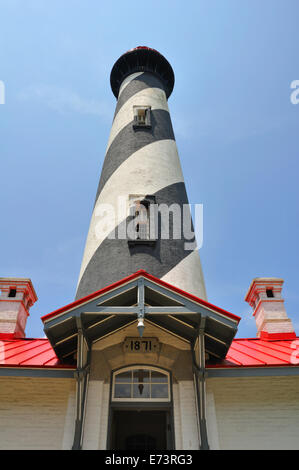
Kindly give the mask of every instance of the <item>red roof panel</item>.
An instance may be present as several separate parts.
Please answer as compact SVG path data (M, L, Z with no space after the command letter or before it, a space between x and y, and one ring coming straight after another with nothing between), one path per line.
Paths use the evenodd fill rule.
M34 340L36 341L31 341L26 344L20 345L19 345L15 348L10 348L9 350L5 350L5 360L6 362L10 360L11 359L15 361L19 361L18 360L23 358L26 354L31 356L35 353L31 352L33 351L37 348L39 348L45 346L45 343L40 341L41 340Z
M6 353L11 350L15 350L18 348L23 348L24 346L24 340L12 340L14 339L5 341L5 349ZM4 341L2 341L1 340L0 345L4 343ZM1 345L0 347L1 349Z
M232 347L231 347L228 352L226 359L228 359L232 362L234 362L240 365L241 366L257 366L266 365L264 361L262 361L259 359L254 357L254 355L248 355L245 351L241 351L236 348Z
M233 349L242 352L254 360L257 360L264 363L266 365L276 365L281 362L279 358L278 357L276 358L269 354L264 350L265 351L259 351L255 346L251 347L246 344L246 342L240 343L234 343L233 345Z
M290 341L289 340L279 341L270 341L272 342L267 341L259 340L258 344L265 346L270 350L270 349L275 351L284 353L289 354L290 352L291 346L294 340Z
M44 366L47 365L57 365L59 364L59 360L57 358L53 358L52 355L53 355L53 351L51 347L47 347L47 348L44 352L40 352L35 355L29 359L26 360L21 363L24 366L34 366L38 359L38 362Z
M225 359L216 363L207 364L207 368L212 368L219 367L223 368L234 367L257 367L290 366L296 366L292 360L293 355L295 351L292 340L264 341L257 338L249 339L234 339Z
M50 344L48 339L19 339L17 340L0 340L0 366L5 367L60 367L73 368L73 365L69 365L61 364Z
M289 363L290 359L290 355L288 350L284 351L286 352L281 352L280 350L273 348L269 347L269 344L266 344L266 342L260 342L244 340L242 344L247 346L250 349L259 355L261 354L269 356L268 357L266 362L268 363L269 362L269 358L270 356L272 362L273 358L277 364L277 360L281 361L282 362Z

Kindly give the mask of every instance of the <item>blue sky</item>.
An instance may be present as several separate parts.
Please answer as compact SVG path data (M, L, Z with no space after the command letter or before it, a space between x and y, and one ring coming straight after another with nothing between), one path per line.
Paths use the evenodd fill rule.
M204 204L204 242L200 251L209 301L242 317L237 337L255 337L256 329L250 308L243 300L252 278L261 276L285 278L284 293L286 310L299 333L298 254L298 169L298 137L299 105L290 104L291 82L299 78L298 54L299 32L298 27L299 5L297 0L222 0L123 2L103 2L96 0L0 0L0 79L5 83L6 104L0 106L1 212L0 277L30 277L40 298L32 309L27 325L27 337L44 336L40 317L73 300L95 195L116 102L109 85L110 71L118 56L137 45L146 45L160 51L173 66L176 82L169 104L190 202Z

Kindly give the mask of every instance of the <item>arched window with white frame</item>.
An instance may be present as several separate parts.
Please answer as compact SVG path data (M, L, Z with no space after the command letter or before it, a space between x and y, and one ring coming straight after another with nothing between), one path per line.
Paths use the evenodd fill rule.
M163 370L154 367L144 366L132 366L114 372L112 383L112 401L135 401L170 402L170 374Z

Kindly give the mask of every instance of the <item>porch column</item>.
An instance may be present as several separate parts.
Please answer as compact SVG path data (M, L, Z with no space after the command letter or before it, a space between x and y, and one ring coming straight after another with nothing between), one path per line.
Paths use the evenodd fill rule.
M84 334L84 331L82 325L81 318L77 317L76 321L78 330L77 343L77 368L75 374L77 380L76 389L76 415L74 439L73 443L72 450L81 450L83 434L83 427L85 412L85 407L86 401L90 367L90 345Z
M192 359L193 361L194 377L196 396L198 416L200 437L200 450L209 450L206 417L206 400L205 377L206 373L205 364L205 343L204 338L205 322L205 318L202 318L200 324L198 333L198 337L195 343L191 347Z

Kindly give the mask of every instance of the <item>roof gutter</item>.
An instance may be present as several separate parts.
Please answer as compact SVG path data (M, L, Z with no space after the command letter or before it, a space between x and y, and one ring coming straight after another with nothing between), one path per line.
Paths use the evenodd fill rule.
M72 368L71 369L63 368L42 368L34 367L36 368L22 367L9 367L5 366L0 368L0 377L19 377L50 378L67 378L74 379L75 377L76 369Z
M206 369L206 376L208 379L215 378L222 378L245 377L267 377L274 376L278 377L289 376L299 376L299 366L285 366L280 366L268 367L250 367L218 368L218 367Z

